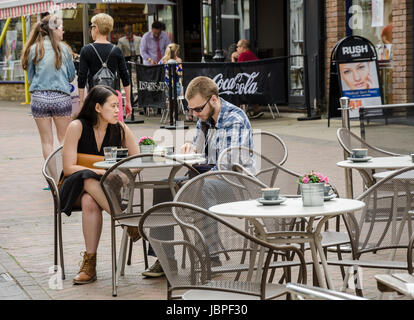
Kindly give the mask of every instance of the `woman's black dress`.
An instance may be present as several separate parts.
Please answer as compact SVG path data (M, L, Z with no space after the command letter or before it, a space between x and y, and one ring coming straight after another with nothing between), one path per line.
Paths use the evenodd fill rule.
M120 147L122 144L122 139L121 128L119 124L115 125L108 125L100 151L98 149L92 125L87 121L83 119L80 119L82 126L82 133L78 143L77 152L95 155L104 155L103 148L107 146L115 146ZM102 176L97 174L91 170L87 169L78 171L69 176L66 177L59 190L61 205L61 211L66 213L66 215L70 216L75 203L83 191L84 179L93 178L99 181Z

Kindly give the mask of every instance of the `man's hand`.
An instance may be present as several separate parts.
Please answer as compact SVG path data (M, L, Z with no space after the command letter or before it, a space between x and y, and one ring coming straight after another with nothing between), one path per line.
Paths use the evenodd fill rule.
M157 64L152 58L148 58L148 61L153 65Z
M180 149L181 153L188 154L188 153L192 153L194 152L194 148L192 144L190 143L185 143Z
M237 62L239 55L237 51L236 51L232 53L231 57L231 61L233 62Z

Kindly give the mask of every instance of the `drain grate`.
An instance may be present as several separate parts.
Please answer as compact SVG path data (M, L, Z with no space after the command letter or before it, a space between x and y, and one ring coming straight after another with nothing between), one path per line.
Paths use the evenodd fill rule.
M0 281L4 282L5 281L9 282L13 282L13 280L9 274L7 273L0 273Z

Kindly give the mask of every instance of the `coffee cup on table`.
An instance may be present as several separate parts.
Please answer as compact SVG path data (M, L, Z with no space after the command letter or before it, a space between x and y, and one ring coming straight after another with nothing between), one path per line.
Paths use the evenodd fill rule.
M278 200L279 198L280 188L263 188L262 191L262 198L265 200Z
M362 149L352 149L351 156L351 157L356 158L363 158L367 156L367 154L368 150L366 149L360 148Z
M324 195L325 197L329 196L332 189L333 188L329 185L324 185Z

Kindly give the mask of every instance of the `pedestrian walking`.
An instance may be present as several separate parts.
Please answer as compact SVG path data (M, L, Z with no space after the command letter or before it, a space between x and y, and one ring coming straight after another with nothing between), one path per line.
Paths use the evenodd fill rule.
M79 272L73 280L73 284L86 284L96 280L96 262L97 250L102 229L102 209L110 214L110 208L100 184L100 180L106 170L92 168L87 165L88 159L97 155L104 156L104 147L115 146L128 149L128 155L137 155L139 151L132 131L123 123L118 121L118 101L117 92L110 87L97 85L88 93L78 117L69 124L63 146L63 165L64 179L59 189L62 211L69 216L74 208L82 208L82 227L86 250L83 254L83 261ZM119 180L119 193L125 181L116 176Z
M70 83L75 77L75 70L70 47L62 42L64 32L62 20L57 15L48 15L34 25L32 29L27 42L23 49L21 60L23 69L27 71L28 81L30 84L29 90L31 94L31 112L38 128L41 141L43 157L46 159L53 150L53 143L52 118L56 128L57 136L60 145L63 141L64 137L67 128L71 120L72 106L72 100L70 94Z
M131 106L129 74L127 68L124 56L120 48L110 43L107 39L109 34L113 29L114 21L112 17L104 13L100 13L91 17L90 31L94 42L85 46L81 49L78 79L79 97L81 107L84 100L86 83L90 91L96 84L100 84L95 76L99 72L106 66L113 75L113 89L117 90L119 105L119 114L118 112L119 121L123 122L123 105L122 96L120 92L120 78L125 92L125 114L127 119L132 112Z
M144 34L141 40L140 47L140 53L143 59L143 63L146 65L155 65L159 63L163 56L167 47L170 42L170 39L168 35L165 31L162 31L163 25L160 21L155 21L151 26L151 30Z

